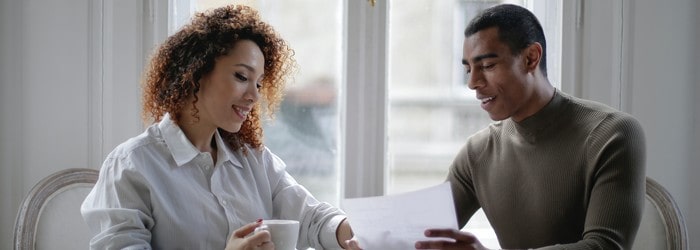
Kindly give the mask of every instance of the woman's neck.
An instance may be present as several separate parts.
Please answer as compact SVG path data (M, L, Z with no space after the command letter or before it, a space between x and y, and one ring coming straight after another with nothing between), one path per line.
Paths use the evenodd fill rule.
M178 123L181 129L192 144L196 148L201 152L208 152L213 155L216 151L216 144L214 140L214 134L216 130L216 127L205 124L200 121L196 121L195 118L189 115L183 115Z

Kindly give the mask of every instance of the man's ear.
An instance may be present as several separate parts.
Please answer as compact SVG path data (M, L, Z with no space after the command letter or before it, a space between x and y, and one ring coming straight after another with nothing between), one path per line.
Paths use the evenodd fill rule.
M533 72L537 69L542 57L542 51L543 53L542 46L538 42L534 42L527 47L524 52L525 62L526 67L528 72Z

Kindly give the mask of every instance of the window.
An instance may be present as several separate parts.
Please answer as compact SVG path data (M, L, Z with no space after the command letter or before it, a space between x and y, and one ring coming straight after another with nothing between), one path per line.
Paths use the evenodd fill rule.
M533 10L543 24L548 42L547 51L549 79L556 87L560 87L561 37L561 3L554 0L539 1L455 0L436 1L422 0L377 1L375 8L370 8L367 1L346 1L300 0L270 1L175 0L175 7L169 10L176 15L169 27L174 30L194 12L233 3L247 4L258 9L264 18L276 28L295 50L300 70L295 83L289 87L286 99L275 121L267 123L265 129L265 142L268 147L288 164L288 171L320 200L338 205L349 190L362 190L352 193L362 195L399 193L438 184L444 181L450 163L469 135L488 125L491 121L488 116L479 106L473 92L464 85L464 70L461 64L463 31L469 20L481 10L503 2L518 4ZM386 108L387 112L372 113L378 123L363 124L365 130L378 130L386 139L378 138L379 144L384 143L386 151L380 146L351 148L344 144L343 138L354 139L355 134L348 134L348 128L359 123L348 118L351 107L342 107L344 98L353 99L378 97L385 106L367 107L366 110ZM499 247L495 235L481 210L472 219L465 229L477 235L487 247ZM374 89L368 88L347 75L352 74L374 74L387 74L376 78L387 90L386 95L372 93ZM380 154L375 164L366 164L353 158L358 155L362 157ZM357 174L350 178L341 178L342 165ZM378 70L364 62L375 62L384 67ZM377 186L368 176L379 175ZM366 40L376 39L380 44L364 44ZM347 150L363 151L344 157ZM356 59L355 54L362 54L372 58ZM363 50L342 52L347 48ZM353 28L353 34L345 31Z

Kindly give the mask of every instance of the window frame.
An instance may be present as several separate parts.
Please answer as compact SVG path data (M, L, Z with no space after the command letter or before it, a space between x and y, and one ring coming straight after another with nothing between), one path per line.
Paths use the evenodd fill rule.
M373 6L365 1L345 1L345 15L344 19L346 26L344 33L344 69L342 98L340 102L341 139L342 143L340 161L341 199L384 195L387 187L386 183L388 178L387 158L387 111L388 55L387 51L388 1L377 1Z

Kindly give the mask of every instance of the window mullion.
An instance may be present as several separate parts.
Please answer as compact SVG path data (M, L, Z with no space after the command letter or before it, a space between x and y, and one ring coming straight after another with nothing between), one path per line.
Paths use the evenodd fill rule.
M377 1L373 7L366 1L346 1L345 57L345 66L343 99L341 103L343 147L341 159L343 173L341 177L343 185L341 189L343 198L351 198L381 195L385 194L386 159L387 61L387 41L388 5L387 1Z

